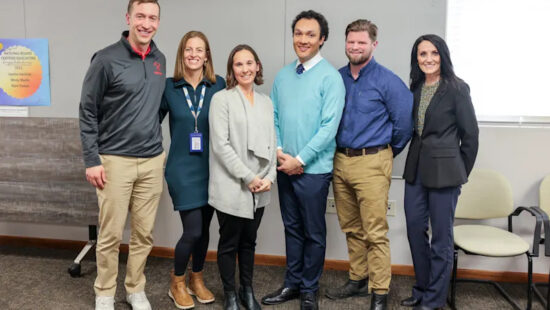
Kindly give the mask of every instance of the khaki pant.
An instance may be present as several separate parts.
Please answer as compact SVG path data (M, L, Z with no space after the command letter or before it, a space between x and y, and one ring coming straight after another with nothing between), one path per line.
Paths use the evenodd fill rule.
M99 205L99 235L96 249L97 271L97 276L94 287L97 296L114 296L116 291L116 281L118 270L119 248L127 216L129 210L131 215L131 232L125 282L125 286L127 294L143 291L145 285L144 266L153 244L152 233L158 205L163 187L163 169L165 157L165 152L157 156L150 158L143 158L109 155L101 155L101 160L106 174L107 182L103 190L97 189L97 193Z
M333 188L339 222L342 230L346 235L350 265L349 276L351 280L360 280L369 277L369 289L378 294L384 294L388 292L391 278L391 266L389 241L387 237L388 225L386 217L388 194L391 178L393 155L390 147L375 154L350 157L338 152L335 154Z

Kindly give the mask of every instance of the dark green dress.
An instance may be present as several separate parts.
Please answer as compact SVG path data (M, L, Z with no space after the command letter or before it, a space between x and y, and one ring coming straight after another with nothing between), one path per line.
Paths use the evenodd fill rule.
M216 76L216 83L212 83L206 79L202 80L195 90L185 79L175 82L172 77L167 79L163 97L160 108L160 122L169 113L169 122L171 142L165 172L166 179L175 210L189 210L207 205L208 201L209 157L209 125L208 116L211 98L216 92L225 88L225 81L220 76ZM190 110L182 88L186 87L194 107L198 106L202 85L207 85L202 109L198 118L198 130L203 136L203 153L190 153L190 147L189 134L194 132L194 118Z

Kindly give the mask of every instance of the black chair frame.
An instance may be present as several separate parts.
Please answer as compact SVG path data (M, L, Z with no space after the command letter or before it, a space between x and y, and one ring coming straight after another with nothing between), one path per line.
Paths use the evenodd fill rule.
M548 282L534 283L533 286L534 293L537 298L541 303L545 309L550 310L550 269L549 271L548 278ZM543 210L537 206L530 207L541 216L543 220L544 232L544 238L540 238L539 244L544 244L545 252L545 256L550 257L550 224L549 215ZM546 299L543 295L539 288L540 287L547 287L547 294ZM540 235L540 229L539 231L539 237Z
M524 253L527 257L528 263L527 303L527 304L525 309L530 310L532 305L534 287L532 278L533 258L538 256L538 245L540 244L541 228L543 220L542 216L537 212L527 207L519 206L508 217L508 231L512 233L513 227L512 218L518 215L524 211L529 213L536 218L536 223L533 242L533 252L528 251ZM498 291L508 302L514 309L519 310L523 309L518 303L511 298L511 297L498 282L489 280L469 279L458 279L457 276L458 252L460 250L469 255L479 255L467 251L455 245L454 256L454 261L451 279L450 299L448 302L451 309L456 310L456 286L457 282L482 283L493 285Z

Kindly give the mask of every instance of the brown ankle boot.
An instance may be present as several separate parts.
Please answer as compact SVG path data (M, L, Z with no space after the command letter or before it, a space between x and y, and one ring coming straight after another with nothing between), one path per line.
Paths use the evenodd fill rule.
M170 298L174 301L175 306L179 309L191 309L195 307L193 299L189 294L186 287L185 280L185 275L179 276L175 276L173 270L171 273L171 281L170 288L168 294Z
M187 290L189 294L196 296L197 300L201 303L209 303L214 302L215 298L212 292L208 289L205 286L203 278L202 271L200 272L191 272L190 277L189 284Z

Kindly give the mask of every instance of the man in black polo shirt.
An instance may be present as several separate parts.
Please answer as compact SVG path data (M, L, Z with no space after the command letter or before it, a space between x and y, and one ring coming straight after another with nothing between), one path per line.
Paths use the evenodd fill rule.
M153 244L152 232L157 209L163 187L163 167L165 156L162 146L162 138L158 112L165 83L165 57L157 48L152 39L159 25L160 7L157 0L129 0L126 18L130 31L125 31L119 41L95 53L83 83L80 106L80 129L87 180L96 188L99 206L99 234L96 252L97 262L97 276L94 286L96 297L96 310L114 309L119 248L128 210L131 214L131 233L125 283L126 299L133 309L152 309L144 292L145 283L144 266Z

